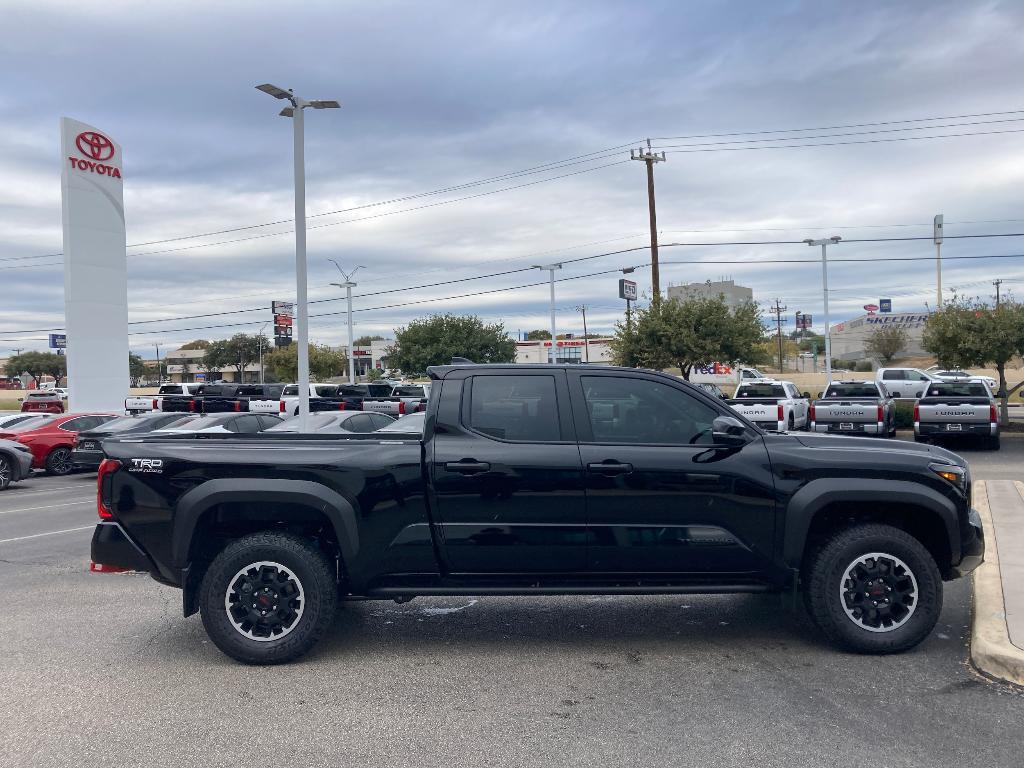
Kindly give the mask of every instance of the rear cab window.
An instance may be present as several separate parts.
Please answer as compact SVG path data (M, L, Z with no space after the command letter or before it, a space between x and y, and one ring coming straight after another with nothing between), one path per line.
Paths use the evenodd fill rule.
M775 384L743 384L739 388L736 394L736 399L759 398L784 398L788 397L786 389L783 385Z
M931 385L925 395L929 397L983 397L988 398L990 394L986 386L981 383L945 383Z
M826 391L824 397L826 399L853 398L868 398L879 399L881 396L878 388L875 384L857 383L841 383L830 385Z

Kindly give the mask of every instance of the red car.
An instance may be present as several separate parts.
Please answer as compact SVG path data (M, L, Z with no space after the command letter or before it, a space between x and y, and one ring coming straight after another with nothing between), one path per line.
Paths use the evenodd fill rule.
M29 447L33 455L32 468L45 469L49 474L60 475L67 475L73 470L72 453L78 432L94 428L118 416L113 414L75 413L76 414L44 415L18 423L9 429L0 432L0 439L14 440Z
M65 410L63 400L59 393L47 391L39 391L37 392L29 392L26 397L22 399L21 411L24 412L62 414Z

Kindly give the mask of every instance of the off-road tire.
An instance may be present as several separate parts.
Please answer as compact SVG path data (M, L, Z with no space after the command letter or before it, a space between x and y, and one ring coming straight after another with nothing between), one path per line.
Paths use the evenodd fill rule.
M338 598L335 566L325 553L303 538L289 533L266 531L245 536L228 544L215 558L205 573L200 587L199 604L202 621L210 639L225 654L243 663L261 665L286 663L298 658L310 650L330 626L335 614ZM249 565L260 562L279 563L292 573L302 589L302 611L293 628L281 638L261 641L249 638L237 629L226 608L226 594L237 574Z
M941 613L943 595L942 578L933 557L921 542L903 530L888 525L871 523L860 525L842 530L815 546L808 555L802 578L806 607L812 619L830 641L851 651L870 654L886 654L904 651L917 645L931 633ZM857 559L869 553L883 553L899 559L908 566L916 581L914 610L903 623L885 631L871 631L847 614L841 592L847 568Z
M65 446L59 446L50 452L45 461L45 468L48 474L59 476L65 476L72 473L74 467L71 460L71 449Z

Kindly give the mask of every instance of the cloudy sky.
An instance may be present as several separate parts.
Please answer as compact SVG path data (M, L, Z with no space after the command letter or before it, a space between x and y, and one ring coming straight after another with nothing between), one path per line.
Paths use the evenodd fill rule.
M312 339L336 344L344 338L344 306L332 257L357 273L356 332L387 334L410 319L434 312L474 313L516 332L547 325L548 289L532 264L564 261L557 290L559 332L583 330L576 306L585 303L590 330L607 331L621 315L616 269L649 263L644 164L629 161L629 148L647 138L670 154L656 169L661 242L689 244L662 248L662 285L730 277L754 289L755 299L822 316L820 266L773 261L815 258L800 239L838 234L846 240L930 237L933 214L945 214L947 236L1024 232L1024 102L1018 82L1024 67L1024 6L1015 2L495 2L56 2L6 3L0 49L0 357L15 348L44 348L47 329L63 327L59 117L72 116L112 134L124 146L131 347L146 356L189 339L258 331L270 317L269 302L294 297L290 121L276 115L281 105L252 86L273 82L311 98L337 98L343 109L309 113L307 131L310 290ZM929 239L841 243L829 257L872 261L835 263L830 272L833 321L855 317L863 304L890 296L897 312L935 305L934 262L907 260L935 255ZM995 277L1024 289L1024 258L958 259L954 257L1024 255L1024 237L948 239L943 286L987 297ZM641 289L650 286L649 269L636 270Z

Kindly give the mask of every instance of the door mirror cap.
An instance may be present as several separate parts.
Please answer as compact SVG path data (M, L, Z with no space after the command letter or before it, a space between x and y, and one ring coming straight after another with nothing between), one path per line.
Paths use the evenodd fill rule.
M741 445L748 442L747 430L743 423L734 417L728 416L719 416L714 419L712 425L712 431L715 442L719 444L730 445Z

